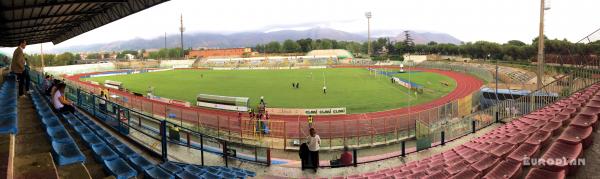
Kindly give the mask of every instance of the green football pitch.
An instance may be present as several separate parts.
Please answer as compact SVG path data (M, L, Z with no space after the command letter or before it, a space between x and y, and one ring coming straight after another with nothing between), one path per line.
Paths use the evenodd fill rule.
M397 84L392 84L390 78L382 75L375 75L366 69L335 68L331 69L265 70L177 70L148 73L90 78L85 80L91 80L102 83L106 80L112 80L122 82L125 89L144 94L150 86L154 87L154 95L168 98L188 101L195 105L197 94L209 94L227 96L249 97L251 107L256 107L263 95L268 107L287 108L323 108L346 107L348 113L360 113L386 110L424 103L440 98L456 88L456 83L452 78L435 73L425 72L419 72L395 74L395 76L408 80L410 75L411 81L424 86L424 93L418 95ZM298 90L291 86L295 81L300 84ZM323 94L323 85L327 86L327 94ZM442 82L449 84L448 86L442 84Z

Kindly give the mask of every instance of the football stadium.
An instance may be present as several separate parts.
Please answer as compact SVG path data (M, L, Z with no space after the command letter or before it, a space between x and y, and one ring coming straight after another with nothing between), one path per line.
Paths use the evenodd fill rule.
M451 43L444 35L405 30L384 38L375 30L376 39L371 37L371 12L363 13L368 30L363 36L329 29L266 31L262 36L249 32L215 34L190 32L184 37L184 15L178 14L178 34L149 40L140 38L96 46L85 44L63 47L57 45L100 33L115 24L133 27L132 19L150 19L147 13L180 11L173 6L191 6L194 2L179 0L65 1L0 0L0 48L0 107L0 178L202 178L324 178L345 179L422 178L526 178L531 179L598 178L600 163L598 121L600 114L600 29L575 35L577 39L550 39L544 35L544 12L550 12L550 4L543 0L532 11L541 12L539 32L531 44L516 40L500 43L484 41ZM48 42L52 43L50 52L43 51Z

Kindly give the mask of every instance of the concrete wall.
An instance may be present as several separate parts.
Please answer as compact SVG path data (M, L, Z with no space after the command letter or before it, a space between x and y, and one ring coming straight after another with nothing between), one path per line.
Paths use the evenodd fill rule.
M168 68L181 67L188 66L185 68L190 68L194 64L195 60L162 60L161 59L159 68Z
M55 76L65 74L70 75L84 73L103 71L108 71L117 69L116 68L115 64L110 62L109 63L89 64L72 65L64 66L44 67L44 72L47 73L55 75Z

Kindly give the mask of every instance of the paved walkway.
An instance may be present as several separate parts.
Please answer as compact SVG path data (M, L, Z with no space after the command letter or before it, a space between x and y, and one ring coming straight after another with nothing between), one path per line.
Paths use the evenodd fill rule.
M380 161L360 165L357 167L333 168L321 168L316 173L311 170L307 170L301 171L299 160L289 160L273 158L272 160L285 161L286 163L277 165L265 166L231 159L228 162L230 166L238 167L257 172L258 178L283 177L321 177L344 176L374 171L401 165L407 162L417 160L437 154L462 144L474 138L482 135L502 124L495 124L472 134L468 135L448 143L444 146L434 147L430 149L410 154L405 157L396 157ZM183 146L173 144L169 144L168 148L169 158L177 161L196 164L201 164L201 151ZM160 142L132 129L129 136L139 141L144 145L158 152L160 151ZM224 165L224 161L222 157L208 152L204 152L204 165ZM397 147L397 151L379 156L372 156L364 158L359 158L359 160L366 160L372 157L381 157L397 155L400 153L400 149L399 144L393 144L391 148ZM321 164L328 164L330 159L321 157ZM290 155L295 155L297 156L297 152ZM243 153L250 153L249 150Z

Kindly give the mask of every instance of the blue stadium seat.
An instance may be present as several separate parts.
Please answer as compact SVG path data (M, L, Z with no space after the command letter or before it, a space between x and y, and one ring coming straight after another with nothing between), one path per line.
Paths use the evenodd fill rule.
M112 137L109 133L102 129L103 130L96 130L96 134L101 137L104 138Z
M18 132L17 107L17 96L16 83L14 79L9 77L2 85L0 88L0 134L9 134L7 133L15 134Z
M86 158L85 157L78 148L77 145L71 142L64 143L53 141L52 144L52 151L53 157L56 163L60 166L62 166L75 163L79 163L84 162Z
M118 179L125 179L132 178L136 176L137 176L137 171L135 170L123 160L120 158L116 158L114 159L108 160L104 160L104 165L110 173L116 177Z
M181 171L183 172L180 172L176 175L178 179L201 179L203 178L199 175L186 171Z
M207 172L201 175L203 178L212 179L219 179L223 178L219 175L216 175L209 172Z
M171 162L165 162L159 165L159 166L166 170L167 171L172 174L176 174L184 170L183 169L183 168L179 166L178 165Z
M207 172L204 168L200 168L192 165L187 165L183 168L187 171L196 175L200 175L206 172Z
M78 119L70 118L72 119L67 119L67 121L71 126L75 127L80 126L84 126L84 124L80 121Z
M223 172L218 176L221 176L223 178L238 178L238 176L234 174L227 172Z
M124 144L114 137L110 136L109 137L105 137L105 139L110 146L114 148L121 147L119 146L124 146Z
M168 173L168 172L157 166L154 166L144 170L144 174L145 178L158 179L174 179L176 178L172 175Z
M72 126L79 135L84 135L93 134L93 133L88 127L84 126L73 126L72 124Z
M118 156L111 148L106 145L95 145L91 147L97 160L102 161L107 160L111 160L119 157Z
M135 155L131 155L127 158L129 162L133 164L133 165L136 169L137 170L141 172L145 172L143 171L149 168L154 167L154 164L153 164L143 157L137 154L133 154Z
M94 134L89 134L85 135L81 135L81 137L84 141L90 148L96 145L106 145L105 142L98 137Z
M55 126L57 127L46 128L46 131L51 141L64 142L73 142L73 140L70 136L66 130L63 126Z
M123 145L115 147L120 156L124 158L127 158L128 156L136 154L137 153L130 148L125 145Z
M88 124L89 128L95 131L102 130L102 128L95 124L91 121L89 121L93 124L87 123L86 124ZM83 122L85 123L85 121Z

